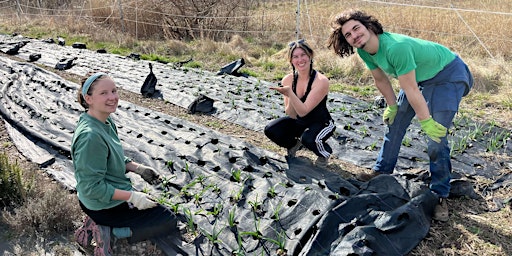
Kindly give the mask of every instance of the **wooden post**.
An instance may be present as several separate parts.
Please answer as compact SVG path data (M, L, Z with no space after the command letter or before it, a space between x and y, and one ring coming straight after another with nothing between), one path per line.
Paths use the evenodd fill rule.
M118 0L119 9L120 13L120 19L122 27L123 34L124 33L126 32L125 27L123 15L122 6L121 0Z

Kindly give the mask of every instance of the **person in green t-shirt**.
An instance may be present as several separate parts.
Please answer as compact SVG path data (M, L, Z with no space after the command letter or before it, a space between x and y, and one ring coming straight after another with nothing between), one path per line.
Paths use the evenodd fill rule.
M137 173L145 180L151 184L159 181L159 175L153 168L137 163L125 156L118 134L116 125L110 115L115 112L118 106L119 98L117 86L107 74L100 72L91 75L82 81L82 85L78 93L78 102L87 110L80 115L73 137L71 147L71 155L75 172L76 188L80 206L84 212L93 222L85 220L84 225L96 225L109 227L101 232L102 239L106 240L104 244L109 244L111 234L118 238L128 238L129 243L168 235L176 230L177 220L174 213L156 202L147 194L134 190L126 173L130 171Z
M454 53L446 47L437 43L396 33L385 32L379 21L374 17L359 10L348 10L337 15L332 22L332 31L328 40L328 47L333 49L338 56L345 57L352 55L355 47L359 56L364 62L370 71L374 79L375 85L383 96L387 104L383 117L383 122L389 126L372 173L368 173L358 176L363 180L368 180L380 174L391 174L396 165L401 144L408 127L415 115L419 121L421 128L428 138L428 147L427 151L430 159L430 169L431 179L430 188L440 199L435 209L433 218L442 221L448 221L448 209L445 198L449 197L451 173L450 149L447 139L447 132L458 109L461 100L469 91L473 85L473 78L466 64ZM388 77L398 78L400 89L397 97Z

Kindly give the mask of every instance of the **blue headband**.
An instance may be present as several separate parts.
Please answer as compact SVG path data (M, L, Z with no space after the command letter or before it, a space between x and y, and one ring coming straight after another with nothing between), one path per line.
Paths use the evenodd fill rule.
M100 77L108 74L101 72L99 72L92 75L88 78L87 78L82 87L82 96L85 97L92 83L98 79Z

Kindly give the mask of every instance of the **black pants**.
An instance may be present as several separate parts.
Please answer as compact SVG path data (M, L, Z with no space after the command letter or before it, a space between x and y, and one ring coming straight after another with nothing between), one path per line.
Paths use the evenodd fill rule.
M295 119L285 116L272 121L266 126L264 131L266 136L275 143L280 146L288 149L292 147L296 144L298 139L300 139L302 144L308 149L315 153L318 156L329 157L332 152L332 148L325 142L331 136L336 128L332 119L325 122L314 123L306 125Z
M128 238L129 243L133 243L153 238L167 236L177 231L177 219L174 213L161 205L157 205L156 207L142 210L132 207L127 203L125 202L113 208L95 211L87 209L80 201L80 206L82 209L96 224L113 227L129 227L132 231L132 237Z

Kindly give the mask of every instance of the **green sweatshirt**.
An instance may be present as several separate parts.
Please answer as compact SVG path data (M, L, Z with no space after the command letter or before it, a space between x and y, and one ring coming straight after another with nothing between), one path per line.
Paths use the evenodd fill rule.
M125 174L126 170L126 164L132 160L125 156L122 146L117 134L117 128L110 116L108 117L106 123L104 123L84 112L80 117L72 139L71 152L75 173L75 178L77 182L76 188L79 200L90 210L98 210L111 208L124 202L117 200L111 200L115 189L128 190L132 190L131 181Z

